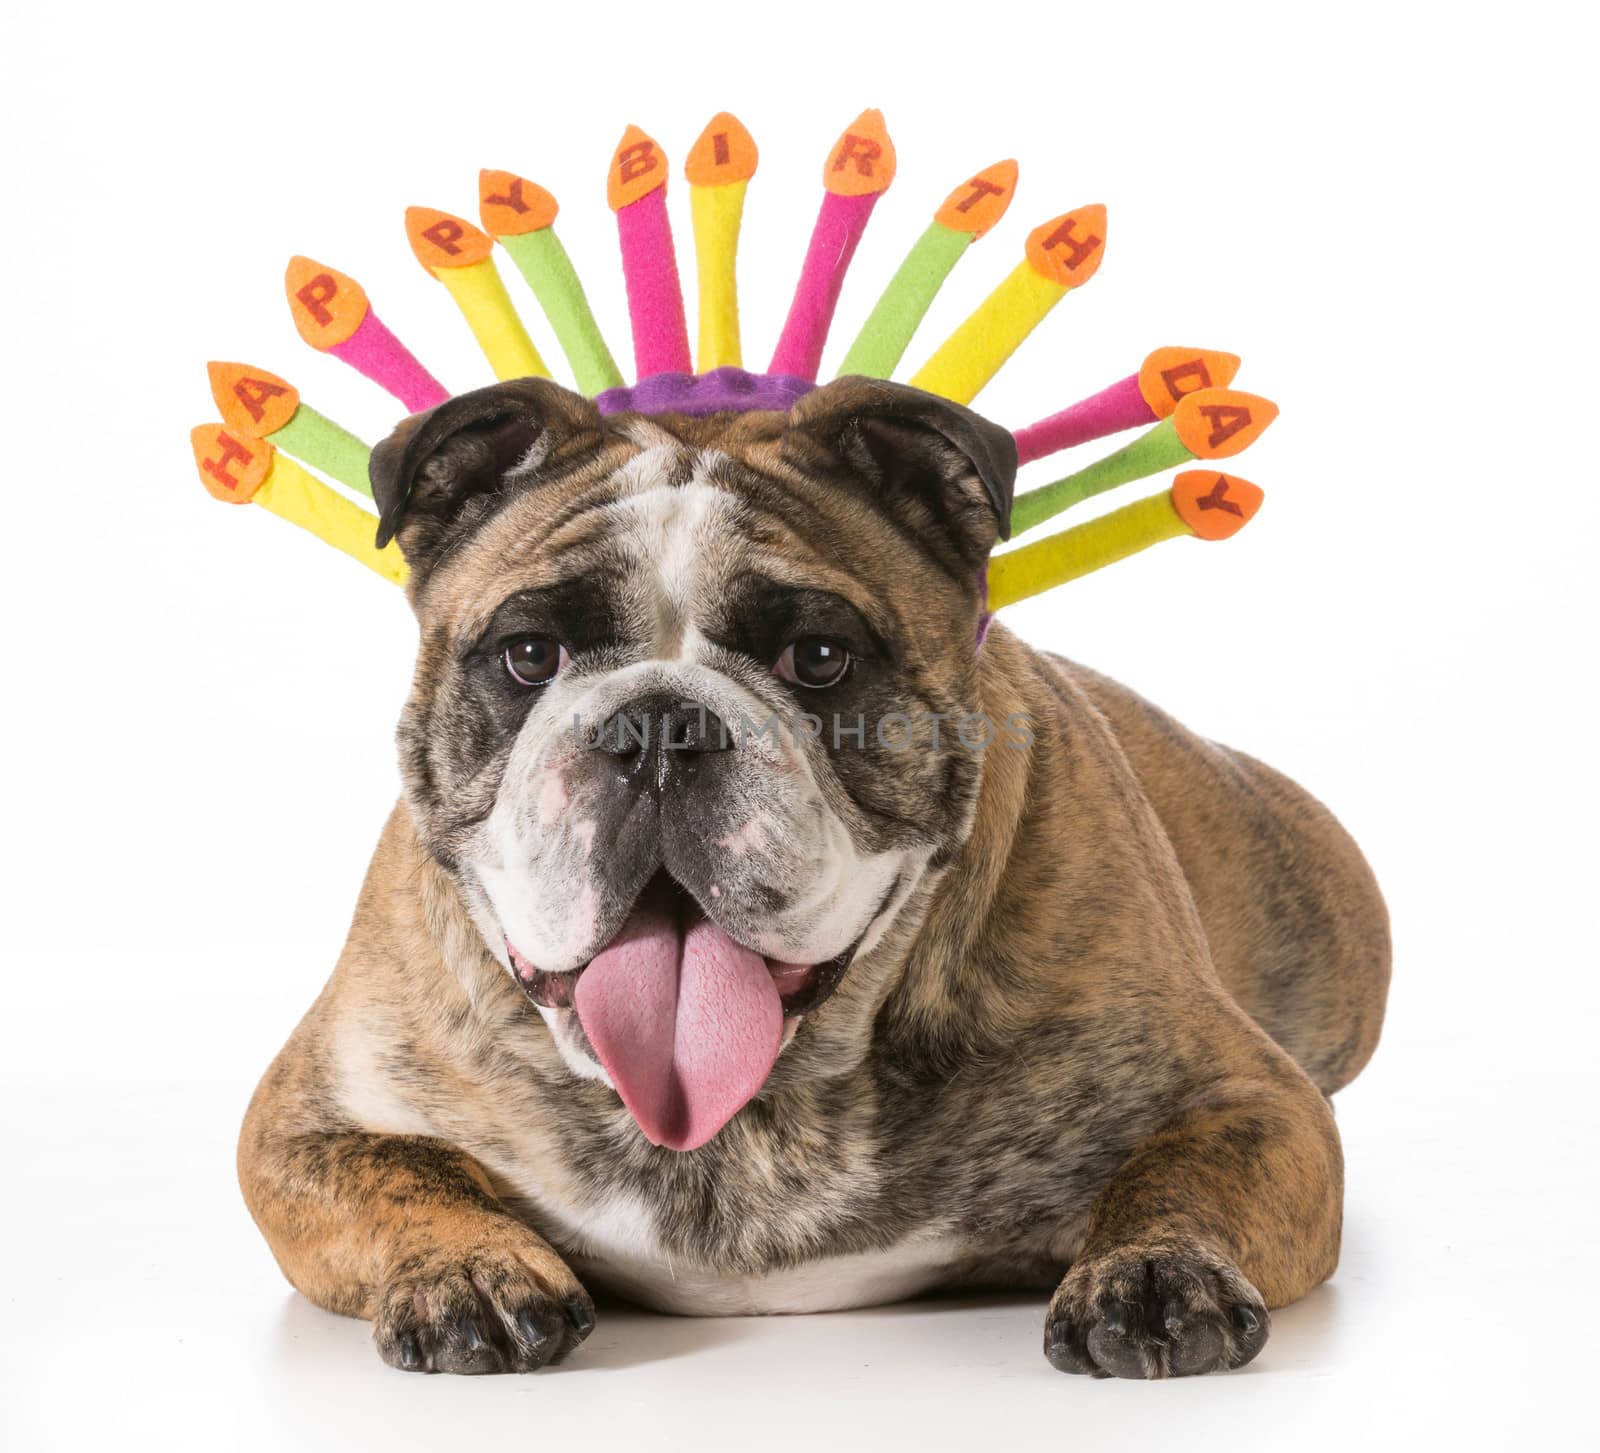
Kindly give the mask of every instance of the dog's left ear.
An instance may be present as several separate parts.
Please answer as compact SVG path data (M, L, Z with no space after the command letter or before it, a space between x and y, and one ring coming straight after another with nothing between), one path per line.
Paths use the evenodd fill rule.
M933 527L952 541L963 557L980 566L997 538L1008 538L1018 453L1012 433L961 405L910 386L850 375L823 386L802 397L791 409L790 437L822 444L854 468L884 505L912 514L914 522ZM792 452L803 453L805 447L796 441Z
M527 378L504 382L452 398L429 411L407 419L373 449L368 471L379 511L378 546L396 537L413 570L424 565L447 539L478 515L520 473L549 463L558 449L564 454L600 436L603 426L593 402L546 379Z

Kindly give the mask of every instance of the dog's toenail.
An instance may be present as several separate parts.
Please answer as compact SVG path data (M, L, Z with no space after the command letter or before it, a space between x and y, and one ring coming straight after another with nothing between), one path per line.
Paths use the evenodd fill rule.
M531 1309L525 1309L518 1314L517 1322L523 1336L535 1354L541 1352L551 1339L551 1333L539 1321Z
M595 1324L595 1317L592 1308L581 1299L574 1298L566 1301L565 1308L568 1321L581 1338L587 1336Z
M1077 1372L1081 1370L1079 1359L1074 1355L1068 1341L1064 1338L1048 1341L1045 1350L1046 1359L1057 1370L1067 1372Z

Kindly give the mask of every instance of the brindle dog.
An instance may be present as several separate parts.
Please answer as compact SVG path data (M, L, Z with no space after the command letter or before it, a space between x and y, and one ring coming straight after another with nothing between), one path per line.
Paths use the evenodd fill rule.
M461 1372L529 1371L572 1352L595 1322L582 1278L669 1311L750 1312L850 1307L961 1284L1051 1289L1043 1350L1061 1371L1151 1378L1238 1367L1263 1347L1270 1316L1331 1274L1339 1251L1343 1162L1329 1102L1376 1047L1390 970L1386 910L1362 855L1324 807L1263 764L1195 736L1128 690L984 624L983 564L1008 515L1017 456L1009 434L964 409L905 387L845 378L778 412L600 416L593 404L542 380L500 384L409 420L373 454L374 495L410 563L421 649L399 736L405 792L384 830L334 976L263 1079L244 1124L238 1164L247 1202L289 1280L319 1306L373 1320L379 1354L400 1369Z

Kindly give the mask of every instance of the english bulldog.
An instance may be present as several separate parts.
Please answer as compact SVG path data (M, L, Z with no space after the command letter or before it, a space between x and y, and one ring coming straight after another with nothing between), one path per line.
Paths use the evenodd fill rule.
M1343 1161L1328 1097L1359 1072L1378 1040L1391 961L1385 906L1361 853L1323 805L1263 764L1200 738L1108 678L1028 646L985 615L984 561L1006 530L1017 460L1011 435L967 409L905 386L847 377L789 399L683 400L676 410L602 409L546 380L523 379L467 394L404 422L371 458L381 537L399 539L421 641L398 737L404 793L384 828L334 974L263 1079L245 1119L237 1162L247 1204L289 1281L318 1306L370 1320L383 1361L411 1372L526 1372L568 1357L595 1325L591 1286L676 1314L754 1314L851 1308L957 1286L1049 1292L1042 1350L1061 1372L1151 1379L1239 1367L1266 1343L1270 1313L1329 1277L1339 1253Z

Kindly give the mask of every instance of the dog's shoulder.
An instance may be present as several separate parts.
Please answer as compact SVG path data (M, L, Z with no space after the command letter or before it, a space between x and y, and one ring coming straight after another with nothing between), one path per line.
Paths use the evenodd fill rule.
M342 951L324 988L297 1027L263 1084L261 1093L279 1095L320 1128L348 1126L394 1134L438 1134L452 1122L474 1117L508 1081L527 1074L530 1063L554 1075L559 1069L532 1012L489 954L460 896L421 845L403 802L389 815L371 858Z

